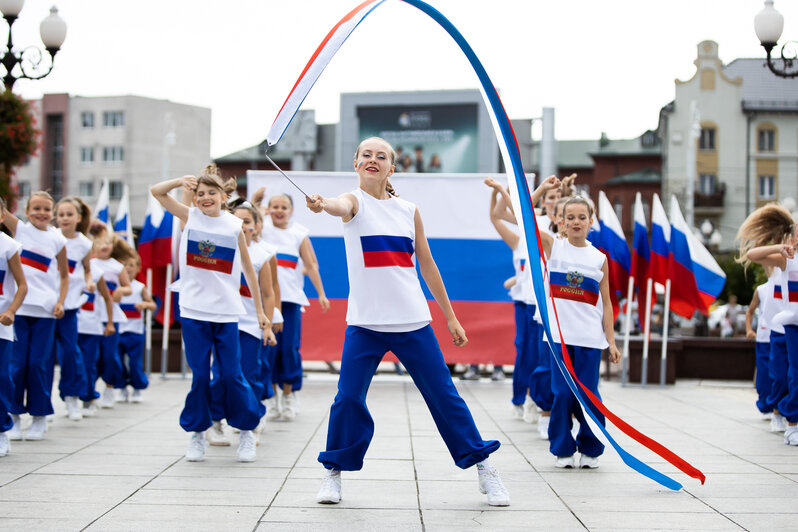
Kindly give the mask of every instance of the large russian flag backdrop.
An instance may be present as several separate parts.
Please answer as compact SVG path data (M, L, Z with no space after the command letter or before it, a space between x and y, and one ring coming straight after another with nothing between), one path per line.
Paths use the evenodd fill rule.
M626 297L631 266L631 255L621 225L611 204L603 191L599 191L599 198L598 213L600 227L599 242L598 248L607 256L608 262L610 297L612 303L613 313L613 320L617 319L618 314L620 310L619 297Z
M428 15L448 33L463 52L477 76L491 121L499 141L499 145L508 174L509 185L522 239L526 242L530 257L540 257L541 244L527 182L514 132L497 92L479 59L461 33L436 9L421 0L401 0ZM681 484L642 462L623 449L599 422L593 409L597 409L626 434L661 456L687 474L704 482L704 474L660 444L637 431L609 410L598 398L576 379L567 350L563 347L562 353L555 353L553 359L582 407L584 413L604 436L628 466L671 489L681 489ZM279 112L267 137L269 147L277 143L307 94L333 55L362 20L385 0L367 0L359 5L338 22L323 40L300 76ZM445 194L436 198L436 208L450 216L464 209L459 194ZM545 298L543 275L539 261L533 261L530 270L537 299L542 302ZM555 321L551 323L546 305L540 305L540 311L545 333L553 346L552 326L560 327L556 321L556 304L554 308ZM340 194L340 184L331 192L304 182L307 187L323 195ZM407 194L415 200L422 196L432 196L426 187L419 195ZM476 257L488 269L491 264L483 262L487 255ZM345 256L339 256L339 262L345 262ZM461 255L462 261L470 258Z

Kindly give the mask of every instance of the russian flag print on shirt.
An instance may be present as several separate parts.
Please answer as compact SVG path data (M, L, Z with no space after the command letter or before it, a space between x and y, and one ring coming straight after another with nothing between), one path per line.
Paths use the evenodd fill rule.
M234 237L205 232L194 229L190 229L188 233L186 262L188 266L228 274L232 272L237 245L237 241Z
M523 272L525 271L526 261L526 259L525 258L521 258L520 261L520 271Z
M591 278L587 278L577 271L570 271L566 273L553 271L550 274L550 288L552 297L557 298L586 303L592 305L596 305L599 297L599 283L595 280Z
M412 259L414 252L413 242L411 238L399 236L381 235L360 236L365 267L386 267L390 266L407 267L415 267Z
M782 288L780 284L775 284L774 287L773 298L776 299L783 299L782 294Z
M95 307L94 305L95 299L95 293L89 292L84 291L83 294L87 295L87 299L81 307L82 310L87 311L94 311Z
M125 303L120 305L121 309L125 315L129 319L138 319L142 317L141 310L137 309L134 303Z
M298 256L284 253L276 253L276 259L277 265L282 267L292 269L296 269L298 264L299 258Z
M252 298L252 295L245 278L245 274L241 273L240 290L240 294L243 298L244 297Z
M48 271L51 260L50 258L44 256L31 251L23 249L20 254L20 259L22 264L36 269L46 273Z
M73 274L76 266L77 265L77 261L69 259L68 260L68 268L69 274Z
M0 295L3 295L3 289L6 272L5 270L0 270Z
M788 292L788 302L793 303L798 302L798 272L793 271L789 271L787 275L788 275L788 280L787 284Z

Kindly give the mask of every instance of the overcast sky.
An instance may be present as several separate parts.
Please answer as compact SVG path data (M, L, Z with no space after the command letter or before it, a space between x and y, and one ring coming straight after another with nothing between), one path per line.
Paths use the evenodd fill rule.
M18 81L14 91L34 99L44 93L64 92L85 96L132 94L209 107L213 113L211 155L217 157L260 142L305 63L331 27L360 0L28 0L13 31L16 46L40 45L37 27L55 1L68 26L67 39L49 77L39 81ZM612 138L630 138L656 126L659 109L674 98L674 80L692 77L697 44L704 39L716 40L724 64L738 57L765 57L753 31L753 17L763 6L762 0L489 0L428 0L465 35L497 87L510 118L539 118L542 106L556 107L556 136L561 139L597 139L603 130ZM304 103L303 109L315 109L318 123L337 123L340 92L478 88L477 80L466 60L445 32L423 13L399 0L389 0L370 15L341 48ZM785 17L784 39L798 39L798 0L776 0L775 6Z

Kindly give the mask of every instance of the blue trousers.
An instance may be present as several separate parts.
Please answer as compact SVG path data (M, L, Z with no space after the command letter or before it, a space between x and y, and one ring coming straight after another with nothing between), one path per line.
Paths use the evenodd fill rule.
M276 335L277 343L274 362L271 366L272 374L271 373L272 382L282 387L286 384L290 384L295 392L302 388L302 363L300 351L301 335L301 305L294 303L282 302L281 309L284 319L283 330Z
M537 406L546 412L551 410L554 399L552 388L552 369L551 350L549 345L544 339L543 327L536 323L537 343L538 356L537 359L537 364L530 376L529 385L530 395Z
M65 310L63 317L56 320L55 331L55 341L58 360L61 368L59 390L61 398L69 396L79 396L84 392L87 385L87 375L82 353L78 344L78 330L77 315L78 309Z
M51 400L52 376L54 361L54 352L55 318L40 318L16 315L14 324L16 339L13 350L11 364L11 376L14 387L10 412L17 415L27 412L34 416L46 416L54 413Z
M13 425L13 421L9 413L13 392L13 386L9 370L11 361L13 342L0 339L0 432L4 432L11 429Z
M78 346L82 353L87 379L85 388L79 395L80 399L85 402L89 402L100 397L100 394L96 390L96 382L98 378L98 366L100 343L102 336L98 335L78 334Z
M181 322L182 334L185 345L187 362L192 371L192 384L180 416L180 425L186 432L201 432L207 430L212 424L211 403L211 352L215 354L219 362L219 378L223 390L222 397L224 417L230 425L241 430L251 430L257 427L261 418L265 413L265 408L255 395L242 373L237 322L221 323L209 322L182 317Z
M403 333L382 333L350 325L346 329L337 394L330 412L326 449L318 458L325 468L343 470L362 470L364 457L374 433L374 423L366 405L366 395L376 369L386 352L392 351L407 370L421 393L456 465L464 469L484 460L501 445L497 440L486 441L482 439L467 405L459 395L454 385L431 326L427 325L420 330Z
M515 341L516 355L513 374L513 388L512 404L521 406L525 401L530 385L530 379L533 371L537 365L537 345L538 337L537 324L534 320L535 306L516 301L514 304L516 332Z
M593 433L589 427L578 401L567 384L559 368L553 368L551 385L554 396L549 427L550 452L559 457L574 455L577 450L582 454L593 457L603 454L604 446ZM571 357L577 378L600 399L598 388L601 349L577 346L566 346ZM572 413L581 425L575 441L570 431L573 425ZM603 426L605 422L603 415L589 405ZM559 353L561 349L561 344L554 344L553 348Z
M768 404L767 399L772 386L770 375L770 342L756 342L755 346L756 360L756 369L755 386L758 396L756 405L760 412L765 413L773 412L773 406Z
M263 391L262 400L268 399L274 396L274 393L272 379L272 371L271 369L275 360L277 350L277 346L266 345L261 348L261 380Z
M767 398L767 407L771 409L777 408L780 401L787 395L788 389L788 365L787 338L785 334L771 331L769 376L771 381L771 388Z
M122 365L123 379L125 383L130 385L137 390L142 390L147 388L149 383L148 378L144 370L144 362L143 362L145 343L145 338L144 334L130 332L120 333L118 343L119 359Z
M249 384L256 398L260 401L264 394L262 378L261 356L262 340L257 338L246 332L239 331L239 340L241 367L244 377ZM213 355L211 388L212 404L211 408L213 421L219 421L224 418L223 397L223 388L221 382L218 357Z
M104 382L109 386L115 388L122 388L126 385L123 367L119 353L119 326L115 321L114 326L116 332L112 335L100 337L100 341L99 348L100 352L99 361L99 374Z
M788 356L788 365L787 374L788 388L786 396L780 400L777 407L780 414L784 416L788 422L793 423L798 422L798 325L785 325L785 332Z

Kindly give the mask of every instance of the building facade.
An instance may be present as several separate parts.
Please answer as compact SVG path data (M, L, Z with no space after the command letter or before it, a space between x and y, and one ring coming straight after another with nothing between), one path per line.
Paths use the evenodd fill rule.
M40 152L16 171L20 199L18 210L24 210L24 203L32 190L49 190L56 199L69 195L78 195L94 207L104 178L109 180L110 212L114 217L125 184L129 186L132 225L139 227L143 222L149 186L168 177L198 173L210 160L211 110L206 108L135 96L82 97L63 94L48 94L31 103L43 132Z

